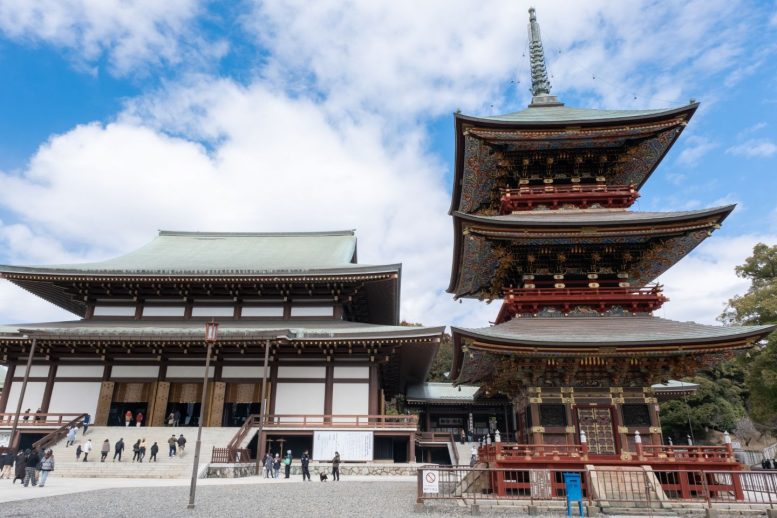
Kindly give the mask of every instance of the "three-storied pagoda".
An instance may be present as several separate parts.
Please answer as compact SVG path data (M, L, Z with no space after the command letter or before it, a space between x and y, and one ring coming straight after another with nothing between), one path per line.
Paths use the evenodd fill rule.
M385 398L404 391L407 384L425 380L444 328L399 326L401 264L371 266L358 263L355 231L299 233L212 233L163 231L146 246L120 257L98 263L45 266L0 266L0 276L38 296L77 315L81 320L0 327L0 357L8 369L0 404L0 412L15 412L32 340L36 340L36 349L22 408L49 413L91 413L95 425L123 425L125 412L144 414L144 425L163 426L169 415L180 415L181 425L197 425L203 404L208 406L206 426L240 426L248 416L260 413L260 401L266 397L269 415L259 449L269 440L282 438L298 454L305 449L315 452L312 439L318 430L356 429L367 446L356 460L374 460L369 456L405 461L414 459L415 416L392 420L383 416ZM201 398L205 356L204 323L213 320L221 324L211 363L209 390L204 402ZM261 394L265 349L269 348L269 394Z
M629 210L644 184L690 120L699 104L661 110L604 110L569 108L551 94L538 25L532 8L529 27L533 99L527 109L501 116L477 117L455 114L456 156L452 206L455 238L450 294L484 300L505 299L494 326L477 329L453 328L454 358L452 377L459 383L481 383L493 391L512 396L519 430L513 439L522 444L571 446L587 440L589 455L610 461L629 461L639 440L656 446L662 444L657 402L650 385L693 373L765 337L774 326L723 327L673 321L651 315L667 300L654 280L709 236L733 210L734 205L684 212L638 212Z

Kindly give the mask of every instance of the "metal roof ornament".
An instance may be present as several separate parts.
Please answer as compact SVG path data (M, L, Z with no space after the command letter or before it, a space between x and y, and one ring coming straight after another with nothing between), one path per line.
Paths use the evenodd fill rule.
M529 37L530 63L532 84L531 91L533 96L531 106L543 105L544 106L559 106L564 104L559 102L556 96L550 95L551 87L548 76L543 46L542 44L540 28L536 18L535 10L533 7L529 9L530 21L528 27Z

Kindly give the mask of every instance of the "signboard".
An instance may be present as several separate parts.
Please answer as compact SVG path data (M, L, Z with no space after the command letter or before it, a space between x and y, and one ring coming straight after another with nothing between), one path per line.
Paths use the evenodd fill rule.
M339 452L342 461L369 461L373 460L373 432L351 431L315 431L314 436L313 459L319 461L331 461L336 453L334 452Z
M439 494L439 472L436 470L422 470L422 492L425 494Z

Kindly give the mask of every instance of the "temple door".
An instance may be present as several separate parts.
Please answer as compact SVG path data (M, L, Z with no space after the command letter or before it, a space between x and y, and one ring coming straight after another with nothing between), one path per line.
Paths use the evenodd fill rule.
M578 407L577 412L579 431L584 431L586 435L590 453L596 455L616 455L616 448L613 424L612 413L610 407L594 407L582 408Z

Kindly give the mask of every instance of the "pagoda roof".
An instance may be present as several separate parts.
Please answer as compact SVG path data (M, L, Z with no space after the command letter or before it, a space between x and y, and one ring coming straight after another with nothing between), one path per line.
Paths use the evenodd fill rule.
M356 264L356 238L354 230L329 232L281 233L238 233L162 231L149 243L136 250L112 259L89 263L34 266L14 266L0 265L0 273L23 273L40 275L65 276L187 276L282 275L328 274L382 271L396 271L399 265L369 266Z
M607 243L613 246L646 243L653 239L667 239L667 244L661 248L661 261L654 256L641 258L633 280L642 286L654 280L707 237L734 209L734 204L707 209L675 212L638 212L619 209L558 210L554 211L530 211L498 216L488 216L454 213L454 245L452 271L448 291L459 297L479 297L491 284L499 261L492 244L500 240L526 246Z
M535 105L514 113L504 115L479 117L455 114L456 156L450 213L457 211L473 213L490 204L493 193L499 187L503 173L494 157L496 149L513 149L517 152L528 154L540 151L553 152L569 149L617 149L619 157L610 179L614 184L633 185L639 190L674 143L699 106L695 101L685 106L671 109L636 110L605 110L572 108L561 105Z
M512 125L547 125L577 123L592 124L642 122L674 116L688 112L693 112L698 107L699 103L694 102L682 107L663 109L624 110L615 110L580 108L569 107L564 105L531 105L525 109L519 111L501 115L478 117L459 115L462 119L474 122L497 123L506 123Z
M458 378L462 368L462 341L466 339L471 349L496 354L536 357L557 357L612 356L628 358L634 355L667 356L717 352L750 347L756 341L764 338L776 329L777 325L743 326L714 326L689 322L681 322L642 314L635 316L581 316L516 318L501 324L479 329L451 328L455 345L452 378Z

